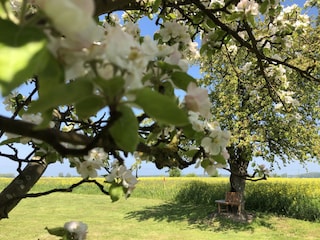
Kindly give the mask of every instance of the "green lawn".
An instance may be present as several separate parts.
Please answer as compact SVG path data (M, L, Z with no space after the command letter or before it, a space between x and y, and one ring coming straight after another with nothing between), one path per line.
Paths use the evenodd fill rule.
M47 196L33 199L24 199L11 213L8 219L0 220L0 240L51 240L58 239L46 233L45 226L50 228L63 226L64 222L72 220L82 221L88 224L88 240L98 240L102 239L121 240L137 239L178 240L197 239L201 240L210 239L239 239L277 239L282 240L320 239L320 223L316 223L286 218L259 215L251 224L237 224L217 219L212 219L212 211L209 207L190 205L184 205L166 202L162 200L157 200L138 198L132 198L114 203L112 204L107 196L97 195L58 193Z

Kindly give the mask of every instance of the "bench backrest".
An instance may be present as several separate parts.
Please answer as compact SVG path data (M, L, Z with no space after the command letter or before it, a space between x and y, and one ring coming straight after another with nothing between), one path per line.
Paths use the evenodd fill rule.
M241 196L239 192L227 192L226 195L225 200L226 202L237 203L241 203Z

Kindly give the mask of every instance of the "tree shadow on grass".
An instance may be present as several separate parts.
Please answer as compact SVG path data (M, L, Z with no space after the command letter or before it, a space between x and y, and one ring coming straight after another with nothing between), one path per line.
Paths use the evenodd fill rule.
M260 227L273 228L271 223L269 223L267 217L260 218L257 222L254 218L252 222L246 222L236 221L232 219L219 215L213 212L212 208L209 206L190 204L185 204L170 202L156 206L146 207L142 210L128 212L126 218L129 219L136 219L139 221L146 221L152 219L159 222L163 221L170 222L183 221L187 221L190 228L196 228L201 230L220 231L227 231L231 230L236 231L249 231L253 232L255 227Z

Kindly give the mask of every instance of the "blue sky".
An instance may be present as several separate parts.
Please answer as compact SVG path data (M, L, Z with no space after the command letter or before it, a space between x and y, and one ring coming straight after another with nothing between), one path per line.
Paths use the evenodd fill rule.
M320 172L320 165L315 163L307 163L307 170L301 165L297 162L293 162L286 167L284 167L280 164L281 169L275 169L274 173L281 174L286 173L290 175L299 174L307 172ZM50 165L46 171L45 176L57 176L59 173L75 175L78 175L75 169L70 169L67 159L64 164L57 163ZM139 171L139 175L168 175L167 171L168 169L159 170L151 163L142 165ZM17 163L8 160L0 157L0 173L16 173ZM147 18L142 19L144 20L140 20L141 32L142 35L150 35L157 30L157 26ZM192 173L203 174L203 169L201 168L196 169L194 166L192 166L182 171L183 174ZM195 77L198 77L200 73L197 66L190 68L189 73ZM1 115L6 115L4 107L2 104L2 98L0 98L0 111ZM289 4L296 3L303 6L303 1L286 1L286 5ZM133 158L129 158L127 162L126 162L129 168L134 161ZM218 171L222 174L228 174L228 171L223 170ZM21 152L26 152L26 147L21 147ZM257 160L258 163L262 163L261 160ZM0 147L0 151L2 150ZM100 173L104 174L103 172Z

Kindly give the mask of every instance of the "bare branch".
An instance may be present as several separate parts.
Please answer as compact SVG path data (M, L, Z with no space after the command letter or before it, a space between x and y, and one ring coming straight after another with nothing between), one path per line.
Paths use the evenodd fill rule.
M60 188L52 189L48 191L36 193L31 193L15 197L18 198L22 199L25 198L33 198L47 195L58 192L71 192L77 187L85 183L94 183L100 190L100 191L106 195L109 195L109 192L105 190L104 191L104 186L97 181L96 180L88 179L82 179L82 180L74 184L67 188Z
M258 172L254 172L252 175L244 174L246 175L241 175L236 173L230 169L226 168L221 168L240 178L246 180L254 182L262 180L267 180L267 175L265 174L264 173L262 177L255 178L255 176L257 173Z

